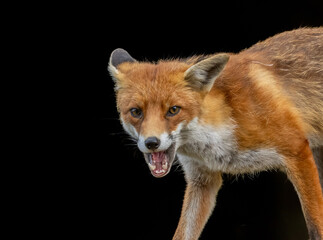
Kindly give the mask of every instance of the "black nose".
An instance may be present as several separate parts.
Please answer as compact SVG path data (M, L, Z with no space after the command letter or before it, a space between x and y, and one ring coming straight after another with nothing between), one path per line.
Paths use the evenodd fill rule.
M154 137L149 137L145 140L145 144L148 149L152 150L156 150L160 145L160 140L158 138Z

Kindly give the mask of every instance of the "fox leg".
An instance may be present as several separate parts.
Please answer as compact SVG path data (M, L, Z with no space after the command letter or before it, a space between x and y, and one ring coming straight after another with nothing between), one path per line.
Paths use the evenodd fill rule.
M213 173L199 172L196 168L194 175L188 174L186 173L187 186L186 188L182 210L180 220L177 229L173 238L173 240L194 240L198 239L207 221L210 216L215 205L216 200L216 196L222 184L222 178L221 173L217 172L216 173L212 172Z
M309 234L311 240L323 240L323 196L320 184L318 172L313 156L307 141L304 141L302 145L299 145L301 150L296 152L298 154L290 154L286 159L287 173L297 192L300 200L307 225L308 230ZM294 157L290 156L294 155Z
M322 193L323 191L323 146L321 147L320 147L312 149L313 153L317 168L318 168L319 176L321 185Z

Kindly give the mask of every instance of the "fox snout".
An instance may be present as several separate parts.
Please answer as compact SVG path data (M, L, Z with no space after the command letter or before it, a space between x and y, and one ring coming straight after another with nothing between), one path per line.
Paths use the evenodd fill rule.
M176 151L175 148L175 142L173 142L170 134L164 133L159 136L153 136L145 137L141 135L138 140L138 147L143 154L150 170L153 176L158 177L162 177L168 174L175 158Z
M178 135L182 128L182 124L180 124L176 130L169 133L165 131L163 133L159 133L163 131L156 131L156 128L149 128L153 131L149 131L145 128L141 127L141 132L137 131L135 127L131 124L126 122L122 118L122 124L125 130L137 141L137 145L139 149L143 154L146 162L153 176L158 178L166 176L169 172L174 161L176 157L176 150L181 144ZM157 125L154 126L161 126L161 124Z

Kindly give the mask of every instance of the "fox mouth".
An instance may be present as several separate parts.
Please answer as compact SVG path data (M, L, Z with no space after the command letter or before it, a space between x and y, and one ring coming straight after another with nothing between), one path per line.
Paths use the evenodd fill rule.
M173 143L167 150L163 151L148 153L144 153L144 156L151 172L154 177L160 178L166 176L169 172L170 170L175 157L175 144Z

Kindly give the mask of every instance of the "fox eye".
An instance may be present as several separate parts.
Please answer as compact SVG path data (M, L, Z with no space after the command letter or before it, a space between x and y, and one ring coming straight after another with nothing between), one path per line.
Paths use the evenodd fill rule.
M132 108L131 107L130 112L132 116L132 117L137 118L138 118L138 119L142 117L143 114L141 109L137 108Z
M170 107L166 115L169 116L174 116L179 113L180 109L182 108L178 106L173 106L171 107Z

